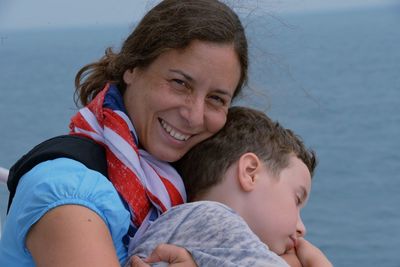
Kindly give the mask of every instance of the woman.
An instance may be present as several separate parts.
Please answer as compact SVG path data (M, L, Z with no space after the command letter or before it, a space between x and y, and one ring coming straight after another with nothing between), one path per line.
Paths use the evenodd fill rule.
M108 170L108 178L78 162L64 157L38 164L22 177L7 218L0 246L0 266L118 266L126 261L128 243L134 243L133 235L138 236L148 223L168 208L185 200L185 193L180 179L168 163L180 159L191 147L216 133L224 125L228 108L231 102L239 93L247 78L247 43L243 28L236 14L224 4L211 0L165 0L148 12L133 32L125 41L119 54L108 49L102 59L81 69L76 76L76 92L84 107L70 121L71 134L91 138L105 147Z

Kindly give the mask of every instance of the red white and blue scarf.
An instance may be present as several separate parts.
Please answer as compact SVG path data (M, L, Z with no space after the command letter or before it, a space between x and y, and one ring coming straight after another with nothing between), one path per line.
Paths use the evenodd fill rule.
M139 141L134 126L127 115L121 94L115 85L107 84L105 88L85 107L72 117L70 125L71 134L86 136L105 146L108 171L108 178L121 196L129 206L133 225L136 239L139 232L143 232L149 223L150 217L158 216L173 206L186 202L186 195L182 179L176 171L169 163L158 160L145 151L139 148ZM140 231L136 231L142 224L147 225Z

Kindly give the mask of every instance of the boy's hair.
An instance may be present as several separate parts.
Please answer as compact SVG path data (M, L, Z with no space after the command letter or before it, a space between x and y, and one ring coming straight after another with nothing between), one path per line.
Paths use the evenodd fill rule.
M300 137L296 136L291 130L283 128L278 122L274 122L262 112L252 109L244 107L231 107L228 112L227 121L224 127L214 136L193 147L184 157L174 165L183 178L189 200L193 200L197 196L223 180L224 174L231 165L238 161L241 156L247 152L251 152L255 154L265 163L267 168L276 176L285 168L289 165L289 156L294 154L305 163L312 177L317 162L315 152L306 148Z

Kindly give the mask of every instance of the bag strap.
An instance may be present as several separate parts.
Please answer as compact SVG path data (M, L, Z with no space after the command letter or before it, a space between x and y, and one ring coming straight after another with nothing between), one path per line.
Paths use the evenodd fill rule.
M55 137L43 142L36 146L16 162L10 169L7 185L10 193L7 211L8 212L15 194L18 183L21 177L35 166L42 162L63 157L72 159L80 162L88 168L99 172L107 178L107 164L104 147L91 139L85 137L72 135L63 135Z

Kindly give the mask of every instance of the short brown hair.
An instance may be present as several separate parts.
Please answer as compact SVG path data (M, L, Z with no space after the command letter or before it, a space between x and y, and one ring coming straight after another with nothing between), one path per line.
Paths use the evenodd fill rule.
M266 165L274 174L279 174L280 171L288 166L289 162L289 156L293 154L303 161L312 175L316 166L316 156L314 151L307 149L301 139L290 130L284 128L277 122L272 121L268 116L261 112L250 108L242 107L233 107L229 109L226 124L217 134L195 146L180 160L174 165L183 178L187 192L188 199L191 200L199 194L204 192L212 186L217 184L222 181L224 174L231 165L237 161L244 154L248 152L255 153Z
M164 0L147 13L128 37L123 44L120 52L114 53L110 47L106 50L105 55L98 61L84 66L77 74L75 78L75 101L85 105L101 91L106 83L115 83L123 95L126 85L123 78L124 72L129 69L147 67L161 54L171 49L183 49L189 46L193 40L222 44L232 44L238 57L241 68L241 75L235 91L233 97L237 96L247 81L248 63L248 47L244 29L237 14L225 4L216 0Z

